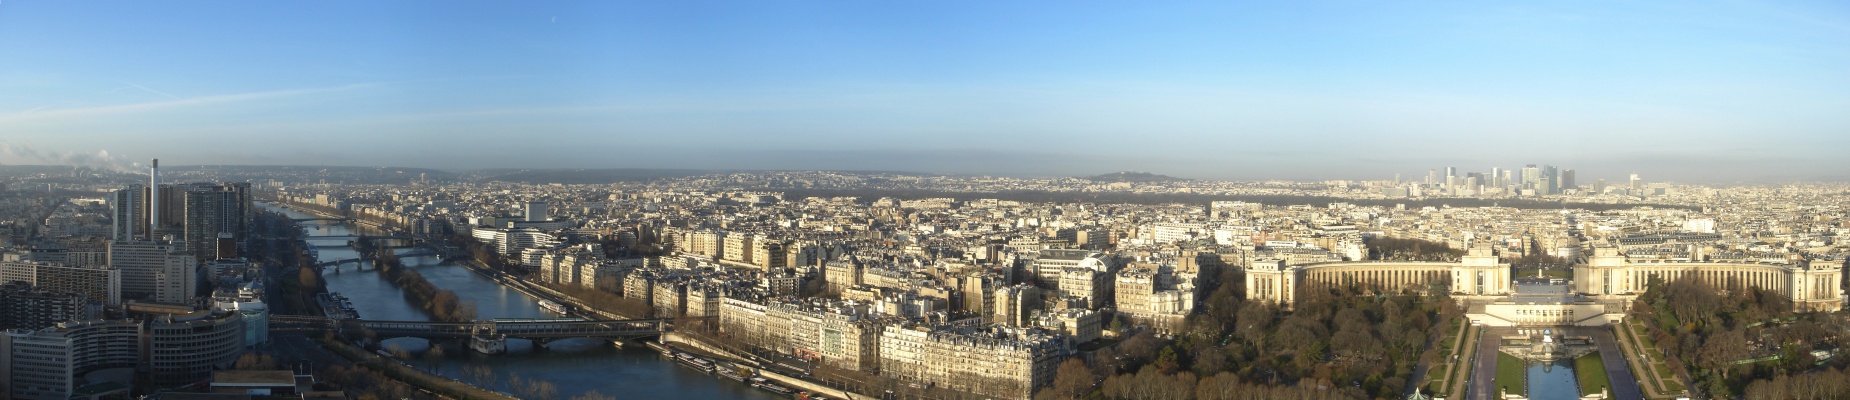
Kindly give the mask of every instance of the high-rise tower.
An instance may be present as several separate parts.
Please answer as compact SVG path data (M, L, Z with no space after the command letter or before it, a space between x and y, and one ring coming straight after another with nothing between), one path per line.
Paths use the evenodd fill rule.
M148 218L149 224L147 232L150 240L154 239L161 225L161 210L160 199L162 196L160 192L160 179L158 167L158 159L152 159L150 169L150 180L147 197L148 205Z
M145 239L147 235L148 223L147 196L145 188L138 184L134 184L114 192L112 199L112 240L123 241Z

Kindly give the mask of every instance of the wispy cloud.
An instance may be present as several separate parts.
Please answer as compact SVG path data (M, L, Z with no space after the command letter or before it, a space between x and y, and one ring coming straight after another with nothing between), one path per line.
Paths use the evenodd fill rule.
M113 92L131 88L142 90L142 91L167 97L174 100L185 100L178 96L168 93L150 88L146 86L130 82L122 82L127 86L109 91L109 92Z
M307 88L180 98L131 83L128 85L171 97L172 100L92 107L37 109L26 112L0 114L0 122L15 122L40 121L73 118L86 118L180 108L253 102L284 98L358 90L374 87L379 85L368 83L316 88Z

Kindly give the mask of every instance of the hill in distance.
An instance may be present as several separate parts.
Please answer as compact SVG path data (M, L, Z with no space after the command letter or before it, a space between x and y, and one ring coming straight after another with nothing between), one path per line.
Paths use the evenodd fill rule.
M480 175L480 180L541 184L550 183L573 184L606 184L620 182L644 182L660 179L668 179L710 174L718 171L704 170L674 169L616 168L614 169L537 169L515 170L479 170L473 172Z
M1095 182L1114 183L1120 182L1135 183L1170 182L1179 181L1187 181L1185 179L1145 172L1131 171L1122 171L1118 172L1079 178Z

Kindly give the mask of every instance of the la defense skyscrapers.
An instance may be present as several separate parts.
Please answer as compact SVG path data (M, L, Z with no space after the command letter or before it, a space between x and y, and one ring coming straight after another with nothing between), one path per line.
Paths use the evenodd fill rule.
M1389 197L1448 196L1543 196L1567 194L1581 189L1574 169L1564 169L1551 165L1528 164L1520 169L1491 168L1488 173L1462 171L1455 167L1445 167L1443 176L1439 175L1439 169L1431 169L1424 184L1402 184L1397 173L1392 187L1382 188L1382 194ZM1594 194L1605 192L1603 188Z

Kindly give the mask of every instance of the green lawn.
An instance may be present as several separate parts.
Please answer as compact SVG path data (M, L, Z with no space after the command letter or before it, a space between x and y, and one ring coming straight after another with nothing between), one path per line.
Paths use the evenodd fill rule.
M1603 367L1603 360L1599 353L1595 352L1576 359L1574 363L1574 368L1582 396L1599 393L1610 386L1609 379Z
M1641 344L1643 350L1655 352L1656 348L1652 340L1647 336L1642 334L1642 327L1633 322L1632 328L1629 333Z
M1506 390L1507 394L1526 395L1525 379L1526 375L1526 361L1499 351L1495 383L1496 387Z

